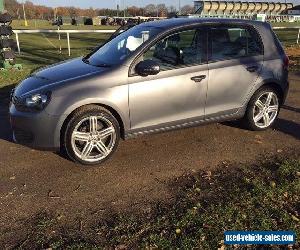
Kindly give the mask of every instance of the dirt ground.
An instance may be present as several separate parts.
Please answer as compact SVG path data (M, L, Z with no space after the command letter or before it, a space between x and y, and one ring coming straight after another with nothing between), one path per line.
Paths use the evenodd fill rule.
M164 202L172 198L172 192L166 183L186 173L202 169L209 170L224 162L248 163L254 161L261 156L267 154L280 154L290 149L300 148L300 73L292 73L290 77L290 92L287 100L273 129L262 132L248 131L240 128L233 123L214 124L149 136L141 137L122 142L115 155L107 162L101 166L90 168L81 167L54 153L37 151L12 143L7 114L7 106L0 107L0 209L1 213L0 222L0 249L11 247L26 236L28 220L43 212L53 213L67 221L78 218L85 222L110 210L121 211L133 209L138 211L146 209L155 202L160 201Z

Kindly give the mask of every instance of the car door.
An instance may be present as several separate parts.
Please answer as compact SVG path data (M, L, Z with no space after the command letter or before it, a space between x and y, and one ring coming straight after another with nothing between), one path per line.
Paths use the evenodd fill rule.
M222 26L211 26L208 33L209 35L209 40L208 44L209 50L209 60L208 62L209 74L206 109L206 118L223 115L229 115L234 113L243 106L247 98L247 96L258 77L262 68L263 60L263 47L259 36L253 27L236 25Z
M176 32L161 39L145 51L136 63L143 60L152 60L158 63L160 67L160 71L157 75L147 76L146 77L138 75L134 72L134 64L132 73L129 79L129 105L130 111L131 129L142 129L146 130L150 127L164 127L171 124L180 124L192 120L197 120L204 116L204 112L208 77L207 56L207 35L205 30L194 28Z

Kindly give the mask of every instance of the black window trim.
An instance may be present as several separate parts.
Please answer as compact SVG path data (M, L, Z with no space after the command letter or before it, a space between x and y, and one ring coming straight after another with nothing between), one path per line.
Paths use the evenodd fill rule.
M207 25L208 30L207 33L207 40L208 38L207 45L208 50L207 53L207 60L208 64L225 61L234 60L239 60L241 59L255 57L260 56L264 56L264 46L262 38L258 30L252 25L239 23L226 24L216 23L218 24L213 24ZM212 44L210 28L215 28L217 27L228 28L236 28L245 29L249 31L250 29L256 35L260 44L262 50L261 54L257 55L247 55L239 57L231 57L220 59L218 59L212 60Z

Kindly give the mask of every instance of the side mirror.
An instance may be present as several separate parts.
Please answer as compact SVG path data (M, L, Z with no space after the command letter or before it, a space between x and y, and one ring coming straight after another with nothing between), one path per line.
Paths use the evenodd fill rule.
M148 60L142 61L137 64L135 68L136 71L139 75L144 76L153 75L157 75L160 71L160 67L158 63L152 60Z

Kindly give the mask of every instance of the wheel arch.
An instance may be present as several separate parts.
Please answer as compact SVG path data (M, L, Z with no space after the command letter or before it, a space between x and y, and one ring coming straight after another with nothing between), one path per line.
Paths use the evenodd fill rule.
M254 93L258 90L264 87L269 87L275 90L279 96L280 104L281 105L283 104L284 100L284 91L282 87L279 82L272 80L268 81L264 81L262 84Z
M282 105L284 101L285 93L283 87L277 79L267 79L262 81L258 84L256 86L251 92L247 99L246 105L244 105L245 108L249 106L248 105L253 95L260 89L264 87L270 87L274 89L279 95L280 101L280 105Z
M242 115L243 116L244 116L247 109L250 101L254 94L260 89L264 87L269 87L273 88L279 95L280 103L281 106L284 103L286 94L282 86L278 80L274 79L266 79L257 84L250 92L247 97L242 107L239 111Z
M105 108L106 109L116 118L119 124L120 130L120 136L123 140L125 137L125 128L124 121L118 111L114 108L106 104L102 103L88 103L90 104L85 104L77 107L72 110L65 118L60 129L60 143L61 147L63 145L64 135L65 130L69 121L74 113L78 110L82 108L90 105L94 105Z
M244 114L242 120L241 118L242 125L251 130L264 130L261 128L254 127L254 126L250 120L249 115L249 110L253 109L249 108L251 104L251 101L256 94L261 90L265 88L270 88L275 91L278 95L279 102L279 106L281 106L282 105L284 101L285 93L282 86L281 86L280 82L270 79L272 80L266 80L261 82L257 85L253 89L247 101L245 106L243 106L243 112Z

